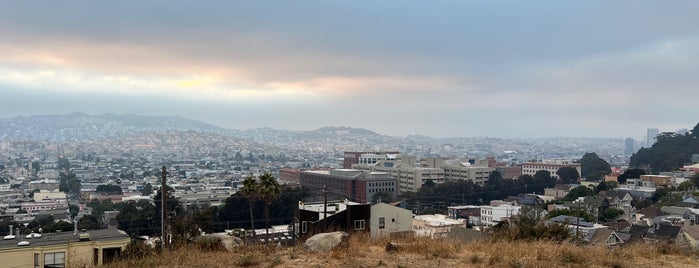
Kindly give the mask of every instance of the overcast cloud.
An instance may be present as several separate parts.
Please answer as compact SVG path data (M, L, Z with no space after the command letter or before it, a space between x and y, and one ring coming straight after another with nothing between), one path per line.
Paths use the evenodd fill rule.
M547 137L551 136L642 138L646 128L657 127L664 131L693 127L699 120L699 110L695 107L699 77L699 2L695 1L327 1L121 1L115 2L75 1L59 2L7 1L0 8L0 117L54 113L130 113L160 115L177 114L223 126L241 129L260 127L305 130L334 125L360 127L391 135L421 134L442 136Z

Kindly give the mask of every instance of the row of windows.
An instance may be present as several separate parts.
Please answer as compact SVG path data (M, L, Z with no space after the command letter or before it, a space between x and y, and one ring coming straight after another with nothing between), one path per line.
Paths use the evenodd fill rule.
M369 189L369 193L387 192L394 192L394 188L376 188L372 189Z
M375 183L368 183L370 187L377 186L393 186L394 184L394 182L377 182Z

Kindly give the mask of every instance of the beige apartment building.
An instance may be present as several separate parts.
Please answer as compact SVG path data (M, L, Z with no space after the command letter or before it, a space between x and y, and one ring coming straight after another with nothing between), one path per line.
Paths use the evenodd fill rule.
M118 257L130 241L129 236L122 231L114 229L88 231L77 236L70 231L58 233L44 234L40 237L28 239L23 234L17 239L0 240L0 267L34 267L38 268L51 267L88 267L101 266Z
M578 172L578 174L581 174L581 163L574 163L569 160L545 160L533 162L527 162L522 164L522 175L527 175L534 176L538 170L544 170L550 172L551 177L557 179L559 178L556 173L560 168L565 167L571 167L575 168Z
M354 164L352 168L361 170L385 172L389 173L391 177L397 179L399 183L399 192L401 193L410 191L415 192L425 183L430 180L438 185L446 181L469 180L477 184L484 184L488 179L495 168L487 166L487 161L477 161L473 163L454 160L446 160L442 158L427 158L418 162L417 157L413 156L401 156L393 160L379 160L373 164Z

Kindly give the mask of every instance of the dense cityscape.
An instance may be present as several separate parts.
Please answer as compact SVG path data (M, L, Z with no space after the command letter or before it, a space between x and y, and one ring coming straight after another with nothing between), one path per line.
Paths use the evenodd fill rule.
M161 235L164 229L170 243L188 243L204 237L222 239L230 246L243 243L280 244L289 245L330 228L349 232L369 232L372 237L409 232L434 239L450 237L454 228L472 232L475 237L492 236L492 229L525 211L543 213L546 222L561 224L586 243L617 246L636 241L674 241L686 236L686 243L694 247L694 224L699 222L699 197L692 195L697 179L699 156L695 151L669 170L658 170L638 158L670 139L692 137L697 129L663 132L650 128L648 134L658 137L644 140L567 138L528 139L392 137L366 130L343 127L328 127L313 131L299 132L268 129L230 130L183 118L161 117L71 114L62 116L38 116L0 120L0 208L4 247L65 243L57 237L96 232L95 237L79 237L113 245L97 255L105 263L115 260L132 239L163 245ZM251 189L259 189L265 179L276 189L268 200L262 193L251 194ZM160 207L163 167L168 188L165 214ZM392 222L401 222L390 227L385 222L386 215L398 215ZM161 226L161 213L167 222Z
M699 1L506 1L316 1L65 1L3 1L0 9L0 268L94 267L396 267L610 267L699 267L699 113L696 107L699 61Z

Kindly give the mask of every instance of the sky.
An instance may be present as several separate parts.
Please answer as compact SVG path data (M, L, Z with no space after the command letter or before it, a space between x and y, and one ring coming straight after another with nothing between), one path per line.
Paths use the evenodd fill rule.
M643 139L648 127L669 131L692 127L698 123L699 75L699 1L263 1L24 1L4 1L0 10L0 118L78 112L184 116L228 128L243 129L262 127L293 130L311 130L326 126L352 126L395 136L418 134L439 137L603 137Z

